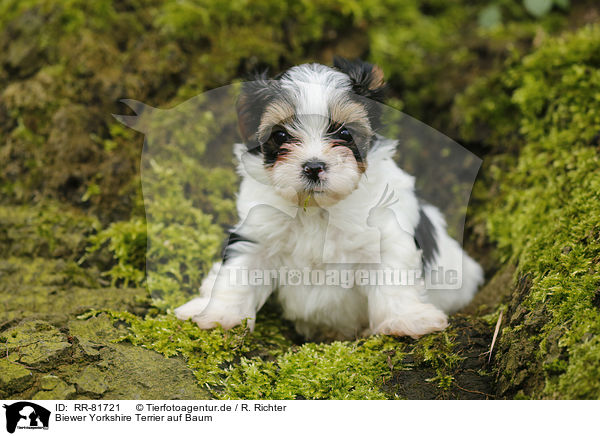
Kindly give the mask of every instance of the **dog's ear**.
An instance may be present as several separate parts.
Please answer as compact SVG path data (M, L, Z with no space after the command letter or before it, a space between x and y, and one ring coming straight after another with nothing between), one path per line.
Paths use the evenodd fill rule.
M350 60L335 56L333 62L334 67L349 76L352 82L353 91L357 94L383 103L385 97L386 85L384 81L383 72L379 66L358 60Z
M258 143L256 136L262 115L267 105L277 94L276 82L268 79L267 70L250 76L250 81L243 83L240 95L237 102L238 125L243 141L247 144L249 149L253 149Z

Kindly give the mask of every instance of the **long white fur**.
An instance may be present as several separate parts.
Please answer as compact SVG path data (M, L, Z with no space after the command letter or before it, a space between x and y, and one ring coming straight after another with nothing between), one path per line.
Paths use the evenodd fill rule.
M350 82L345 74L321 65L311 64L292 68L282 80L283 86L292 97L297 114L321 115L306 118L306 126L299 126L305 146L291 157L292 164L276 177L263 165L262 156L248 153L242 143L233 148L239 162L238 171L242 179L237 205L240 220L234 231L255 242L238 242L230 247L232 255L225 264L216 263L201 286L201 296L176 309L175 313L181 319L192 319L202 328L213 328L217 323L228 329L247 319L253 329L257 312L272 292L276 291L285 317L294 322L298 331L306 337L352 338L362 334L384 334L418 336L443 329L448 325L447 315L468 304L483 279L482 269L447 233L443 216L434 206L425 206L424 211L434 226L438 252L431 265L458 272L462 285L456 289L427 289L421 282L410 285L356 285L350 289L335 285L285 285L280 282L253 286L233 280L235 268L267 270L296 269L371 269L374 261L379 267L400 270L419 270L423 268L421 252L414 243L414 233L419 221L419 204L414 189L414 178L398 168L393 159L396 142L378 138L368 155L366 172L362 174L346 162L337 162L339 168L328 175L331 191L315 195L316 202L305 208L297 202L303 180L290 168L308 157L319 157L334 166L341 156L331 154L321 137L329 105L350 89ZM388 191L393 197L393 203L381 204L381 196Z

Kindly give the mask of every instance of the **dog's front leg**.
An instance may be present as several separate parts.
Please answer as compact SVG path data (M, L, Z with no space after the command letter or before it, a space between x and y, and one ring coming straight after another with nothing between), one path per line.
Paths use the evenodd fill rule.
M268 275L270 271L260 265L260 259L257 255L244 253L228 258L226 262L215 264L203 282L200 289L200 297L192 300L175 310L176 316L180 319L192 319L200 328L209 329L219 325L226 329L231 328L242 323L244 319L248 319L248 326L253 330L257 312L265 302L275 286Z
M397 283L389 282L371 284L366 287L368 302L369 329L367 333L417 337L446 328L448 323L446 314L427 301L424 284L419 275L423 272L421 254L417 248L412 233L403 230L410 227L408 222L399 223L395 212L389 206L395 204L393 192L389 193L386 187L378 205L369 211L368 225L378 229L381 235L380 245L382 262L379 266L382 270L389 270L396 278Z

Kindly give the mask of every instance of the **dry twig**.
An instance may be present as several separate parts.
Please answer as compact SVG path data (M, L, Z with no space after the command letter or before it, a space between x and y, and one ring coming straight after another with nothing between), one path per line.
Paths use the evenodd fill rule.
M489 352L488 360L488 364L491 360L493 350L497 337L499 331L503 316L503 311L501 311L499 315L499 317L495 327L495 329L492 341Z

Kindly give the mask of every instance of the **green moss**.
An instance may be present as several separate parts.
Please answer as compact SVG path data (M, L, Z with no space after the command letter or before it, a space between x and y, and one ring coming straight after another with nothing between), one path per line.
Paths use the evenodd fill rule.
M447 331L429 335L420 340L413 351L415 362L432 368L436 371L436 376L426 381L435 382L440 389L445 390L450 389L454 380L453 374L463 358L454 351L454 342L456 338L456 333L452 331Z
M196 384L192 373L179 358L167 358L157 353L127 344L117 344L113 341L126 332L123 326L117 326L106 314L89 318L73 320L63 327L64 334L50 324L37 321L27 322L5 331L0 338L8 347L8 356L0 360L1 373L0 386L6 397L42 399L87 399L99 398L114 399L198 399L207 398L207 393Z
M119 281L126 287L130 283L138 285L142 284L144 278L147 242L146 231L146 224L144 220L136 218L134 220L114 223L107 228L90 237L88 251L95 254L106 243L108 250L116 260L116 264L109 270L104 272L104 275L111 276L113 286Z
M490 27L482 24L479 16L490 6L482 2L448 2L435 0L423 2L390 2L384 13L388 18L369 28L370 50L372 60L382 67L394 88L401 90L399 93L407 113L446 133L456 135L462 127L462 122L457 122L456 118L462 116L449 109L454 105L455 97L487 72L500 70L504 61L529 51L534 38L539 39L564 27L564 14L559 9L541 19L533 17L528 14L521 1L504 0L493 3L500 15L496 25ZM488 106L495 103L491 98L487 100Z
M107 374L100 369L94 366L88 366L71 378L70 381L75 385L78 392L81 393L93 396L100 396L108 391L110 387L110 385L107 379Z
M34 380L34 377L31 370L20 364L11 361L7 358L2 358L0 361L0 390L10 393L23 391L30 387Z
M416 342L385 336L377 336L345 342L295 344L292 340L295 336L290 326L283 322L273 306L259 313L255 331L251 332L243 325L227 331L221 329L201 330L192 322L182 322L169 315L141 318L126 313L110 312L113 319L127 322L129 332L120 339L171 357L180 355L194 372L199 384L210 392L213 398L230 399L375 399L414 397L413 393L404 391L401 373L414 372L429 387L421 398L465 398L464 391L455 381L487 391L487 374L467 374L475 367L481 367L481 334L486 338L482 343L484 348L488 346L491 327L474 330L462 321L448 332L427 336ZM486 392L472 391L470 398L485 398Z
M236 185L236 176L231 168L211 168L203 163L207 144L201 139L206 136L206 124L195 118L191 120L184 108L173 108L174 113L162 119L156 120L152 127L159 132L174 133L175 138L166 138L159 134L151 137L152 146L160 150L144 158L143 186L147 220L139 218L114 223L90 237L89 252L93 254L106 248L114 258L115 264L105 274L111 277L112 283L143 285L147 286L158 308L169 309L180 305L199 288L202 279L218 256L225 236L222 227L233 224L234 216L233 191ZM207 121L213 119L209 112Z
M66 383L58 377L53 375L46 375L40 378L40 391L35 394L31 399L38 400L65 399L71 399L76 392L75 387Z
M230 365L243 354L251 352L252 347L257 348L266 355L275 355L281 352L281 348L289 346L291 342L283 336L274 319L261 322L255 333L251 334L245 326L240 326L228 331L217 328L212 330L200 330L193 322L182 322L170 315L165 315L154 317L139 318L127 313L112 313L113 317L126 321L130 326L130 333L122 338L134 344L157 351L167 356L181 355L185 357L189 366L193 369L199 381L202 386L211 386L215 389L222 388L227 365Z
M135 313L146 312L148 307L147 292L141 288L124 288L102 287L98 271L83 268L73 262L38 258L10 258L0 261L0 272L2 279L0 286L0 325L24 318L31 317L64 322L73 316L91 309L107 308L112 309L129 310Z
M326 344L308 343L298 347L282 334L280 323L273 315L263 314L257 322L255 331L251 332L244 326L225 331L221 329L201 330L192 322L182 322L171 316L141 319L124 313L113 313L114 318L124 320L129 323L130 333L123 338L131 343L160 352L166 356L182 355L193 370L201 386L207 387L216 398L254 398L289 399L298 398L365 399L386 398L380 389L386 376L390 378L392 369L401 367L404 345L391 337L374 337L364 340Z
M191 371L177 358L166 358L157 353L127 344L113 343L128 331L121 325L116 325L112 319L105 315L88 316L69 322L68 331L73 338L74 356L79 359L79 364L63 368L60 377L76 388L78 398L84 397L97 398L176 398L181 399L206 398L206 392L195 384ZM137 383L130 383L133 379Z
M303 398L308 399L386 399L381 387L386 377L390 377L393 369L401 369L404 346L392 338L375 336L368 339L350 342L336 342L329 344L319 344L309 343L291 349L274 360L265 362L258 359L244 359L228 376L225 383L226 390L218 397L228 399L250 398L285 399Z
M11 256L20 256L61 258L65 260L78 260L83 253L87 242L86 236L94 232L99 225L95 219L75 210L66 209L53 203L48 203L36 207L13 205L0 205L0 255L5 258Z
M520 151L517 161L500 156L492 163L488 183L496 186L497 192L478 213L487 220L489 235L497 242L503 261L518 264L517 275L522 278L509 307L509 328L504 329L500 343L499 365L501 373L501 390L514 393L521 388L524 394L535 397L568 398L597 398L598 361L592 359L600 350L591 338L600 331L600 312L595 296L600 285L598 266L600 252L599 201L600 185L597 135L600 122L598 99L600 92L600 27L589 26L573 34L551 40L495 79L502 91L499 100L509 102L504 107L516 112L510 117L519 119ZM499 122L501 138L506 124Z
M42 368L54 366L59 359L65 354L69 346L66 336L60 333L56 328L49 324L42 321L29 321L3 332L0 336L0 341L3 342L6 349L6 360L20 363L29 367Z

